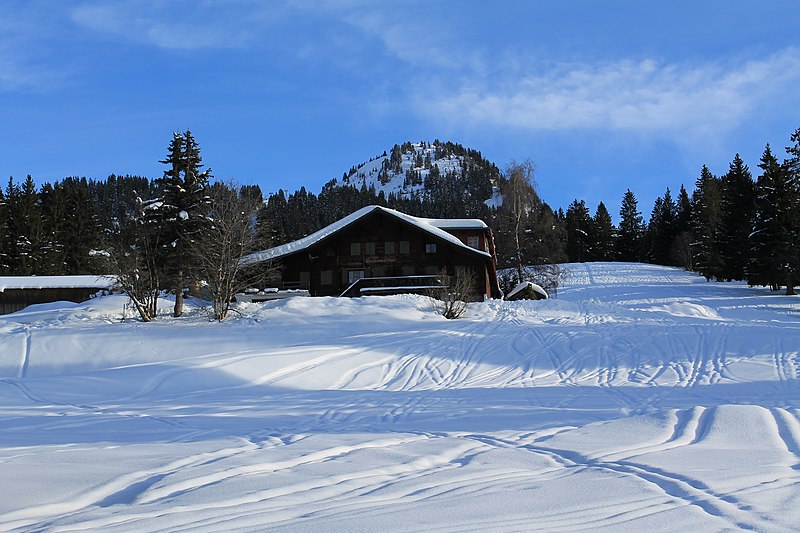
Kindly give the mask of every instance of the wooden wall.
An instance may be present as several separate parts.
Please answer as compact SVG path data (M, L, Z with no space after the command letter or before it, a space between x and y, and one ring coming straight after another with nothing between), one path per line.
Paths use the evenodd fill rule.
M18 311L30 305L40 303L46 303L60 301L69 301L79 303L87 300L94 294L100 291L100 289L94 288L49 288L47 289L7 289L0 293L0 314L6 314Z
M364 271L364 277L375 277L438 274L442 269L452 276L458 268L472 269L482 284L487 277L487 264L491 261L421 230L394 217L376 211L326 239L309 248L281 259L283 281L302 282L312 295L339 295L351 284L347 274L352 271ZM491 296L491 288L481 286L478 292ZM425 252L428 244L436 244L436 253ZM403 241L409 243L407 252L400 248ZM358 253L354 253L353 243L358 243ZM485 244L484 237L481 233L481 245Z

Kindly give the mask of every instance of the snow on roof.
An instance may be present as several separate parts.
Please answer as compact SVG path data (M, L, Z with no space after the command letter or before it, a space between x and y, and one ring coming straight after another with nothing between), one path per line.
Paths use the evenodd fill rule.
M549 297L546 291L540 286L532 282L528 281L524 281L516 285L512 291L511 290L507 296L506 294L506 299L509 299L520 292L529 288L535 292L541 295L546 299Z
M62 288L86 288L109 289L115 285L117 279L113 276L75 275L69 276L0 276L0 292L10 289L39 289Z
M440 219L416 218L419 220L441 229L478 229L482 230L488 228L485 222L479 219Z
M452 228L465 226L457 224L468 224L472 227L482 229L487 227L482 221L475 219L427 219L415 217L384 207L373 205L364 207L308 236L276 247L251 254L243 258L243 264L251 264L276 259L305 249L332 235L374 211L379 210L406 222L453 245L484 256L491 257L489 253L470 247L454 236L439 228L445 227Z

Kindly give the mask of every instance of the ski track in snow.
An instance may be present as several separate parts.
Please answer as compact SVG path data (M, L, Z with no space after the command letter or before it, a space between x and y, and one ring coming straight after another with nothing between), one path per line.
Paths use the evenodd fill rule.
M702 530L794 531L800 523L800 463L799 372L800 323L794 299L733 283L715 284L676 269L646 265L596 263L570 266L571 276L557 299L533 302L471 304L468 317L451 322L432 315L424 298L301 299L245 308L243 318L220 324L205 324L200 317L144 325L114 318L123 299L111 297L64 309L49 307L0 317L0 427L0 479L15 491L0 503L0 530L45 531L397 530L459 531Z

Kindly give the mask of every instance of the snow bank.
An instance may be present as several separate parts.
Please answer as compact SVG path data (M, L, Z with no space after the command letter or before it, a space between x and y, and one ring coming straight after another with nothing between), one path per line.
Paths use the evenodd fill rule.
M145 325L124 312L124 297L112 296L67 306L50 305L0 317L0 478L13 489L0 502L0 530L204 531L237 530L480 530L595 530L618 531L725 530L792 531L800 521L800 509L783 503L800 498L800 355L800 305L796 298L772 295L739 283L710 283L677 269L647 265L598 263L567 265L571 276L559 290L559 300L471 303L465 318L449 321L437 315L424 297L301 298L239 306L231 321L212 323L203 308L192 308L180 320L168 317L169 300L157 322Z
M42 289L65 288L84 288L111 289L116 283L116 278L111 276L74 275L72 276L0 276L0 292L10 289Z

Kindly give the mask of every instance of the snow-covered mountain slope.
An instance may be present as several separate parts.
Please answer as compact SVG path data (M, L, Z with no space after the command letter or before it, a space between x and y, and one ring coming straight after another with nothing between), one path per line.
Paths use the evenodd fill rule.
M221 324L207 322L200 309L181 319L164 318L150 325L121 319L123 297L106 297L82 304L38 306L0 319L0 478L9 490L0 501L0 529L67 531L372 530L642 531L711 530L793 531L800 522L800 510L790 503L800 497L800 300L737 283L712 283L676 269L649 265L600 263L568 265L571 275L556 299L532 302L491 302L471 305L467 319L444 321L421 297L305 298L240 307L241 317Z
M372 188L378 193L383 192L387 199L391 193L400 198L409 198L415 196L423 196L435 186L430 179L440 177L447 180L464 180L465 184L477 188L475 192L483 195L485 203L491 207L499 207L502 203L502 197L499 190L499 169L484 159L479 152L449 142L443 143L437 140L432 143L423 141L418 143L406 142L367 162L354 166L343 175L341 184L350 186ZM467 174L474 174L476 179L468 180Z

